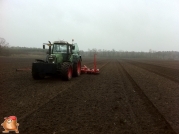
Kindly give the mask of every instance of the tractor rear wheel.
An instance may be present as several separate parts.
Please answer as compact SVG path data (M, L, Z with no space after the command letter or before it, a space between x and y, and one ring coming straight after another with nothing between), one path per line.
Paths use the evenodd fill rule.
M78 63L74 63L73 68L73 76L77 77L81 75L81 61L78 61Z
M71 80L72 76L72 68L71 63L67 62L64 62L61 67L61 75L62 79L67 81Z

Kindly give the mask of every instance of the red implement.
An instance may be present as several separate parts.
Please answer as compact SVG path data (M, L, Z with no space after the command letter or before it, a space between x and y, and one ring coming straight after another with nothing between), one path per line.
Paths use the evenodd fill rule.
M95 74L99 74L99 69L96 68L96 54L94 54L94 68L92 69L88 68L85 64L82 68L81 66L81 71L82 73Z

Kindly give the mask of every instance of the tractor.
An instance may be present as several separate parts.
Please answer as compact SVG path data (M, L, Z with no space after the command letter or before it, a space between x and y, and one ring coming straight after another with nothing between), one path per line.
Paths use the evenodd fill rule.
M81 72L81 64L82 58L80 54L79 53L79 49L77 43L73 43L73 39L71 44L65 41L54 41L53 44L49 41L49 43L44 45L43 44L43 49L45 49L45 45L48 45L49 47L47 53L46 60L36 59L35 62L32 63L32 77L35 79L41 79L49 75L60 75L62 79L67 81L71 80L72 76L76 77L80 76Z

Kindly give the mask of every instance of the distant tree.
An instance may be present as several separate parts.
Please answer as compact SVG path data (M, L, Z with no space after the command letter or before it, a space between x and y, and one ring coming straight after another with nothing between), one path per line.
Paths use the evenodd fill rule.
M0 55L9 55L9 50L5 49L8 48L9 44L10 43L7 43L5 39L0 37Z
M9 46L9 42L8 44L5 39L0 37L0 48L4 47L8 47Z

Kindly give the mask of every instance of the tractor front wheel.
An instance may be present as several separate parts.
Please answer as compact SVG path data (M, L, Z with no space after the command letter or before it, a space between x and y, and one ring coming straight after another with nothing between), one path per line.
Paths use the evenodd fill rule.
M61 75L62 79L67 81L71 80L72 76L72 67L70 63L68 62L64 62L61 67Z

